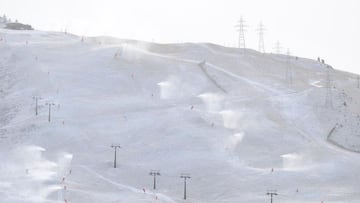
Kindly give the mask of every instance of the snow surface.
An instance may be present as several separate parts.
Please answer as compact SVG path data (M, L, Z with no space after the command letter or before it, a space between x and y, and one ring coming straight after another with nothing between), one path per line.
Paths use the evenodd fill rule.
M360 130L359 126L360 98L356 75L331 69L327 65L308 59L270 54L262 54L252 50L243 50L210 44L158 44L107 37L83 38L65 33L34 31L17 31L0 29L0 68L0 193L0 202L73 202L77 203L183 202L183 180L179 177L181 173L190 173L192 178L188 180L188 202L208 202L221 203L244 202L268 202L267 190L278 190L274 202L290 203L340 202L359 202L360 171ZM332 106L326 103L327 84L326 77L328 71L331 77ZM158 169L161 173L157 180L157 190L152 190L152 177L148 175L151 169ZM114 169L112 144L121 144L117 154L118 168ZM53 102L51 122L47 122L48 112L47 102ZM39 96L39 115L35 116L35 96ZM288 66L293 78L292 84L286 76Z

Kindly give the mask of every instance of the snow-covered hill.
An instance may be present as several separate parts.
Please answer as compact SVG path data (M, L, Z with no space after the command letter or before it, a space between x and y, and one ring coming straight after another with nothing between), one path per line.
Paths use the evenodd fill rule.
M72 202L77 203L106 202L183 202L183 181L180 177L180 173L190 173L191 177L187 182L188 202L222 203L243 202L267 202L269 198L266 194L267 190L277 190L276 202L288 203L339 202L359 202L360 171L360 136L359 129L360 98L356 75L331 69L328 65L307 59L284 55L262 54L252 50L243 50L218 46L213 44L156 44L131 40L122 40L109 37L84 38L64 33L33 31L16 31L0 29L0 69L0 172L0 202ZM157 190L152 190L152 177L148 174L153 169L161 170L157 182ZM117 154L118 167L114 169L112 144L122 145ZM35 115L35 96L39 96L39 115ZM51 122L48 122L48 103L52 103Z

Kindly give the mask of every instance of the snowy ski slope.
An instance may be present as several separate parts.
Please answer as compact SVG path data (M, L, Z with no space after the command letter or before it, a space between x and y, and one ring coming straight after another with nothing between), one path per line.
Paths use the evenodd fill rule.
M313 60L282 55L262 54L252 50L243 50L210 44L158 44L107 37L83 37L57 32L0 30L0 73L0 202L9 203L29 202L33 203L58 202L78 203L199 202L209 203L268 202L267 190L278 190L274 202L289 203L341 202L354 203L360 202L360 153L359 103L360 97L356 75L332 69ZM183 200L183 180L179 178L181 173L190 173L191 177L187 183L188 200ZM153 169L160 170L156 191L152 190L152 178L148 173ZM114 169L112 144L121 144L117 154L118 168ZM35 115L35 96L39 96L39 115ZM50 122L48 122L48 103L53 103ZM330 79L327 83L327 73Z

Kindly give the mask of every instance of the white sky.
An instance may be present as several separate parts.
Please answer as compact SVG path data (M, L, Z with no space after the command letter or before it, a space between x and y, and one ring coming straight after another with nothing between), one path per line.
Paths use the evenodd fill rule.
M357 49L360 45L360 0L354 0L205 0L63 0L59 1L53 0L0 0L0 14L5 14L9 17L31 25L37 29L59 31L67 28L68 32L86 36L107 35L123 38L160 42L164 43L171 42L210 42L230 46L237 46L237 34L234 26L241 15L246 19L248 27L245 35L247 47L257 49L258 45L258 38L255 30L261 20L267 28L265 35L265 48L267 52L274 52L274 47L277 40L281 43L284 53L288 47L292 54L315 59L319 56L335 68L360 74L360 57L360 53Z

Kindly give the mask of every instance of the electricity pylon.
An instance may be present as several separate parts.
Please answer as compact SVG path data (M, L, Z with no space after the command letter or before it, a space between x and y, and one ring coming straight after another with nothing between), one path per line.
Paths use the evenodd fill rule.
M116 159L117 152L117 148L121 148L120 145L111 145L112 148L114 148L114 168L118 167L117 166L116 163L117 157Z
M275 196L279 194L275 191L277 190L267 190L269 191L265 194L270 195L270 199L271 203L273 203L273 196Z
M46 103L46 106L47 104L49 109L48 112L48 122L52 121L51 120L51 106L54 106L56 104L52 103Z
M357 79L357 88L360 88L360 76L358 74Z
M160 174L159 170L150 170L152 171L148 174L152 176L153 176L153 188L155 191L156 187L156 176L160 176Z
M260 22L259 26L257 30L257 31L259 35L259 46L258 48L259 52L265 53L264 37L265 28L262 22Z
M281 45L279 41L277 41L274 48L276 54L280 54L281 53L281 49L282 49Z
M236 27L238 32L239 32L238 41L238 48L243 48L245 52L246 45L245 42L245 34L244 34L246 30L245 31L246 24L245 26L245 22L242 16L241 16L235 27Z
M187 185L187 179L188 179L192 178L190 176L190 174L188 174L182 173L184 174L180 174L182 175L179 177L184 179L184 200L186 200L187 196L186 183Z

